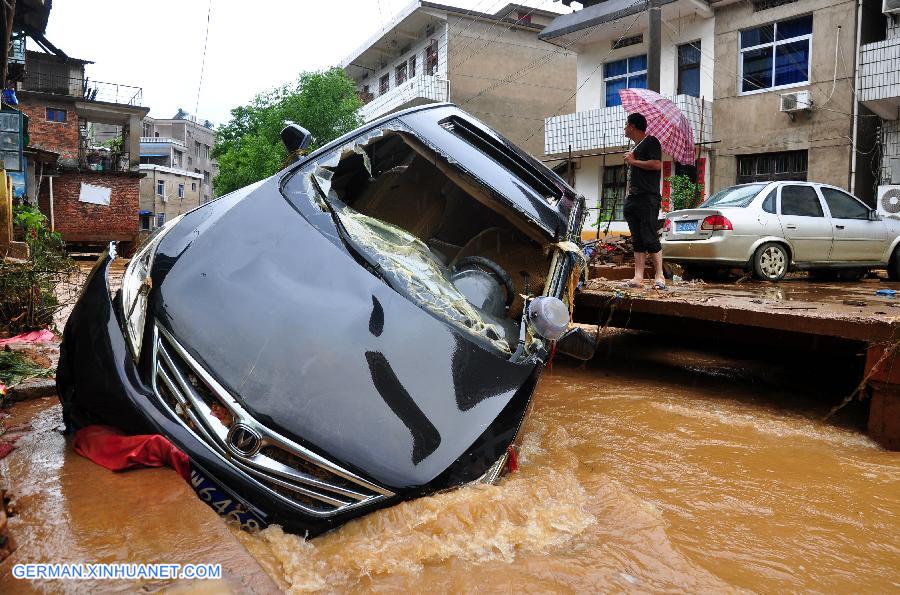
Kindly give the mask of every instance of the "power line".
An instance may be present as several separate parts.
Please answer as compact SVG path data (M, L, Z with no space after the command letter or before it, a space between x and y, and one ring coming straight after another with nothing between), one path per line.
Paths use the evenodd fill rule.
M206 23L206 28L204 38L204 42L201 65L201 69L199 78L195 104L195 108L194 113L195 117L199 119L198 110L199 112L199 99L205 71L205 63L206 59L209 29L211 13L212 0L209 0Z
M642 15L642 11L637 13L632 21L620 37L611 45L611 49L601 58L598 64L588 75L568 98L555 111L551 117L557 116L562 109L566 106L598 71L603 67L606 60L616 48L619 42L626 37ZM537 128L526 138L524 142L528 142L532 138L544 127L546 119L541 126Z

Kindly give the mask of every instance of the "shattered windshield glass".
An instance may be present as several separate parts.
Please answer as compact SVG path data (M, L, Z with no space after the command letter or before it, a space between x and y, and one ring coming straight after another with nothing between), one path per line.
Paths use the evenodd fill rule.
M359 212L344 203L332 187L334 169L342 159L357 155L361 156L366 169L371 176L372 167L366 147L387 135L401 130L384 128L373 131L325 156L308 175L312 187L318 188L321 194L312 198L320 208L334 213L353 247L372 265L394 290L403 295L425 310L505 354L511 353L511 349L504 337L503 330L484 318L476 308L472 306L450 280L450 272L423 241L402 228Z

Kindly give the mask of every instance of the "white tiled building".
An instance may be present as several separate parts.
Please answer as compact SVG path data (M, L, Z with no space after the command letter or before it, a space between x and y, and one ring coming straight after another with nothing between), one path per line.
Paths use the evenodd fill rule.
M568 158L570 152L574 159L576 189L587 198L590 211L584 232L594 234L599 221L602 231L623 232L628 230L622 215L625 187L625 169L623 158L628 142L623 133L626 115L618 96L619 88L647 87L648 19L646 5L628 0L610 0L589 5L576 12L559 17L539 35L542 40L577 51L577 91L575 111L546 119L544 152L550 157ZM693 123L697 142L708 142L713 138L712 107L715 39L713 13L703 0L663 0L662 15L663 25L660 86L661 94L672 98ZM708 183L707 153L703 150L699 164L701 174ZM663 176L676 174L674 163L665 160ZM668 189L665 185L662 189L664 198Z

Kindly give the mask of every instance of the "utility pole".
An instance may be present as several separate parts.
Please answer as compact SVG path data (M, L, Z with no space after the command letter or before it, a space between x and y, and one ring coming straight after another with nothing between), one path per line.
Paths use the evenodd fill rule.
M660 92L660 73L661 51L661 15L660 0L649 0L649 46L647 80L647 88L658 93Z

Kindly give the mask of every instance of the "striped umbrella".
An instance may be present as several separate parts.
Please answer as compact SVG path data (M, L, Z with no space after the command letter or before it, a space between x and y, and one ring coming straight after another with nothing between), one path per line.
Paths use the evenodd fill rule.
M647 119L647 128L646 133L655 137L659 140L663 151L681 164L693 164L695 160L694 139L693 129L688 119L672 101L651 90L627 88L619 90L622 105L627 114L640 113Z

